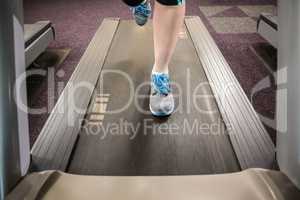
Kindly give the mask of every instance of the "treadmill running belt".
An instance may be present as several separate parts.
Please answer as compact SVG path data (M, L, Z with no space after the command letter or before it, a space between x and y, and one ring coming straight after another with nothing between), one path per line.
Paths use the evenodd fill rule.
M153 117L150 113L148 106L149 102L148 97L150 91L149 84L151 70L153 63L153 43L151 23L143 27L136 26L133 21L121 21L107 56L105 63L89 106L87 114L67 170L71 173L93 175L171 175L223 173L239 171L239 165L228 136L226 129L204 72L192 42L186 31L182 32L170 66L170 75L173 82L173 92L178 110L168 118L161 119Z

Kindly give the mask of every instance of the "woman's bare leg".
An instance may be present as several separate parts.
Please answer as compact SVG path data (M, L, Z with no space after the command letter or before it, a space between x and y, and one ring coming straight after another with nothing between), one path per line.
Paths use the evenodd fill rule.
M154 38L154 44L155 62L153 68L153 72L159 72L168 73L168 66L176 45L178 38L178 34L182 28L185 14L185 5L173 6L166 6L159 3L155 1L155 6L153 18Z

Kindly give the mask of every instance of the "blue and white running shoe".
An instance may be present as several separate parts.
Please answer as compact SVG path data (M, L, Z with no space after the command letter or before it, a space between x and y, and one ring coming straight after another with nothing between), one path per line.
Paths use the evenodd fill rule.
M141 26L145 25L147 23L148 19L151 15L151 5L149 1L148 0L143 3L137 6L132 8L133 15L137 24Z
M168 74L160 73L153 73L151 76L151 88L150 101L150 105L149 105L151 113L155 116L161 117L168 116L174 111L175 105L173 96L171 92L170 81L169 76Z

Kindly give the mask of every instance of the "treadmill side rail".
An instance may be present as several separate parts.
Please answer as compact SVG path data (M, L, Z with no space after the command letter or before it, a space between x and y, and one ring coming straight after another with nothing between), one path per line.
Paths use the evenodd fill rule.
M119 19L105 19L92 40L78 64L62 93L44 126L31 151L32 157L32 170L38 170L38 171L51 169L64 171L66 169L72 150L77 138L81 125L82 119L83 119L93 91L89 91L92 88L82 87L82 84L93 86L93 90L97 81L107 54L109 48L119 23Z
M192 39L199 57L202 63L207 76L214 94L224 121L228 129L230 138L237 157L242 169L255 168L263 168L272 169L275 162L275 147L265 128L239 83L226 60L218 48L216 44L203 23L199 17L189 17L185 19L185 23Z

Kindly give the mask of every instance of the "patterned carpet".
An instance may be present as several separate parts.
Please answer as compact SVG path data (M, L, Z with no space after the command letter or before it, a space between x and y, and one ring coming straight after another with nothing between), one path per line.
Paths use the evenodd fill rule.
M271 120L265 120L266 126L273 140L275 141L275 131L270 127L275 126L273 122L275 111L275 89L273 78L273 71L276 70L276 50L271 47L267 42L256 33L256 20L259 12L276 12L276 0L187 0L187 15L197 15L201 17L225 57L249 98L252 102L256 110L262 117ZM51 94L47 90L47 79L38 77L38 85L30 85L28 97L30 106L36 108L46 107L47 112L42 114L33 114L29 115L31 144L35 141L61 92L56 85L67 82L73 71L95 32L105 17L110 17L131 18L131 14L126 6L118 0L107 1L101 0L30 0L24 0L25 18L25 23L32 23L36 21L48 19L52 21L56 29L56 40L50 45L50 49L71 49L71 52L62 64L42 69L54 74L55 85ZM255 87L260 81L266 79L270 80L270 87L257 91L257 87ZM31 83L36 83L33 79Z
M276 49L266 42L257 32L257 20L261 12L262 13L271 13L275 15L277 14L277 9L275 3L269 5L262 1L259 1L264 5L243 5L239 4L235 5L230 5L230 3L226 2L222 5L209 4L200 5L200 16L206 25L235 74L255 109L260 116L274 142L276 141L275 120L275 95L276 87L274 83L274 73L277 67L277 54Z
M257 25L257 19L261 13L271 13L276 14L276 6L265 5L263 6L200 6L200 10L210 23L216 33L221 34L247 34L256 33Z

